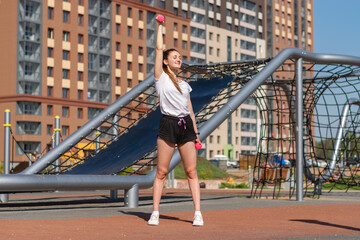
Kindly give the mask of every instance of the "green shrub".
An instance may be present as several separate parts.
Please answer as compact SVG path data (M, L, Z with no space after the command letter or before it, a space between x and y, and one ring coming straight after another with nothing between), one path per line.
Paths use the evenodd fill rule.
M197 161L197 170L198 176L200 180L219 179L225 179L231 176L230 174L229 174L225 171L219 168L204 158L198 156ZM184 169L183 163L180 163L175 169L175 178L178 179L187 179Z
M228 188L232 189L239 188L249 188L249 185L248 184L244 182L245 183L235 184L237 183L231 184L226 182L222 182L220 188Z

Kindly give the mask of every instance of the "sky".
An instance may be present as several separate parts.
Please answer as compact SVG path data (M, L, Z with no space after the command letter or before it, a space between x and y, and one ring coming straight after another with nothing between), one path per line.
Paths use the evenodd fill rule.
M360 0L313 0L314 6L314 53L339 54L350 55L360 57Z

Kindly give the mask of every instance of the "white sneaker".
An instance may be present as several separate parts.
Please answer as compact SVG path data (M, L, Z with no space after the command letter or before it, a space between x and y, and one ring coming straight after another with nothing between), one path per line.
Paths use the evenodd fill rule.
M203 226L204 224L203 219L201 214L195 214L193 224L191 225L196 226Z
M153 213L148 221L148 225L159 225L159 214L155 214Z

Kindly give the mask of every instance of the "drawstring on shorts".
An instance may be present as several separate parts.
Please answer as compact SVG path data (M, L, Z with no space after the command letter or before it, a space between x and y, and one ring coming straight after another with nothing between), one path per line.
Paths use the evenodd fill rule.
M183 124L185 131L186 129L186 120L185 122L184 118L179 118L178 125L181 126Z

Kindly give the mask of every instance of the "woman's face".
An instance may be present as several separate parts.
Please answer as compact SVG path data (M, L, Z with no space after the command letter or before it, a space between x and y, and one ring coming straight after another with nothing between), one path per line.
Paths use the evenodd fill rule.
M170 67L170 69L175 70L177 70L181 68L182 61L182 57L179 52L175 51L171 51L168 56L168 58L164 60L164 63Z

